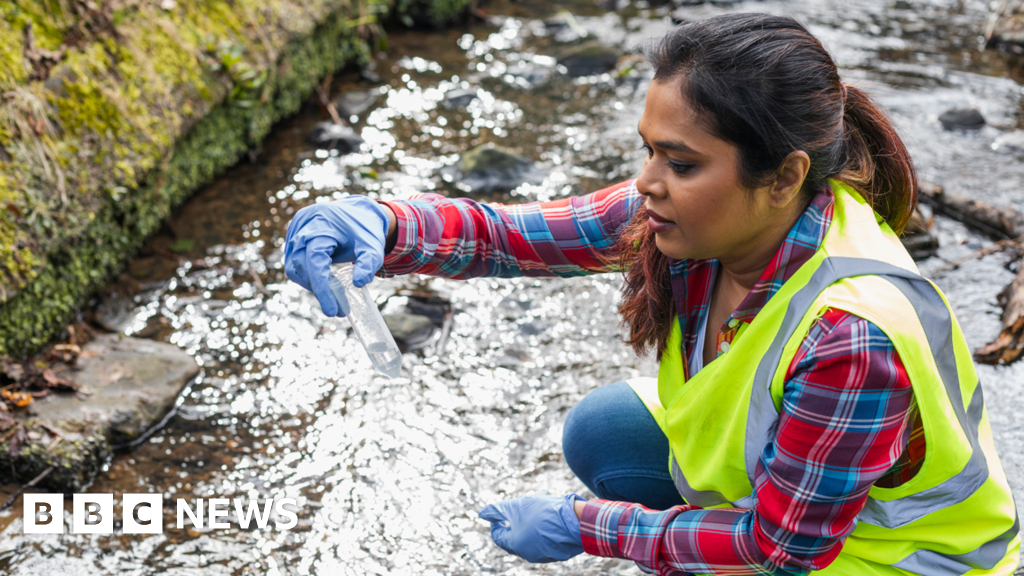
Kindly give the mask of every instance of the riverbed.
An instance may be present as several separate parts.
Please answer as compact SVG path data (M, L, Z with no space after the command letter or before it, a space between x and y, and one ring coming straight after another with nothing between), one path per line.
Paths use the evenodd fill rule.
M506 194L477 196L483 201L526 202L586 193L633 176L643 160L636 129L651 71L639 61L608 74L574 79L562 74L554 60L565 44L596 39L631 54L679 20L735 11L786 13L803 21L833 51L846 79L868 89L887 108L906 139L923 178L942 184L948 191L1024 211L1024 163L1019 152L994 144L1021 125L1022 90L1006 57L978 46L988 5L971 0L871 0L708 3L680 8L598 5L575 0L557 5L530 1L489 6L495 21L439 32L391 32L386 51L374 58L375 83L352 71L335 75L333 94L353 93L371 104L347 119L366 142L358 152L344 155L308 145L305 136L326 115L315 104L276 127L261 148L188 202L103 297L128 301L135 317L124 332L176 344L195 357L203 371L183 393L169 421L134 450L117 455L89 491L163 493L168 506L162 536L23 535L19 507L0 515L0 571L18 575L119 574L641 574L631 563L582 556L562 564L532 566L495 548L475 512L487 503L529 493L588 493L563 462L560 427L569 408L594 387L655 372L654 362L637 358L619 340L617 274L568 279L479 279L462 282L422 277L377 278L369 287L386 312L402 311L411 300L428 296L452 302L452 318L424 349L404 354L401 378L377 377L345 320L323 318L314 299L284 277L281 247L289 217L301 206L354 193L383 199L426 190L456 196L466 193L442 175L464 150L489 141L510 147L534 161L544 179ZM1014 276L1010 255L998 252L945 271L942 267L994 242L938 215L939 255L919 263L951 300L972 349L990 342L1001 328L996 295ZM172 501L208 497L293 497L299 501L298 526L291 531L176 530ZM1007 367L979 366L998 450L1019 503L1024 500L1024 364ZM978 131L945 132L936 117L954 107L977 107L989 124ZM446 106L443 97L455 89L476 93L466 106ZM572 26L544 26L561 8L573 13Z

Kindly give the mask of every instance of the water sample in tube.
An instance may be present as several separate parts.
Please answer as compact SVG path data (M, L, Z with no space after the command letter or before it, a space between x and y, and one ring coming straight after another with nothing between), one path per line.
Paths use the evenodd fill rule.
M338 303L340 310L351 323L355 333L366 351L376 371L390 378L394 378L399 375L402 357L397 345L386 325L382 315L371 297L367 287L357 288L352 284L353 264L347 263L332 267L329 285Z

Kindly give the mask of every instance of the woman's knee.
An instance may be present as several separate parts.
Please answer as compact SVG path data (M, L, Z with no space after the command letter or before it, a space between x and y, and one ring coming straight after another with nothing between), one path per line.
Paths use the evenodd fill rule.
M615 428L619 420L614 413L616 404L622 405L623 387L627 388L625 392L632 393L627 384L621 382L599 388L589 393L570 410L564 424L562 441L564 454L567 462L574 473L589 485L591 467L607 437L616 433L608 428Z
M566 460L573 472L591 488L592 480L601 472L599 468L621 468L625 466L632 468L664 470L668 454L668 443L653 417L628 384L623 381L593 390L569 411L565 423L563 433L563 451Z

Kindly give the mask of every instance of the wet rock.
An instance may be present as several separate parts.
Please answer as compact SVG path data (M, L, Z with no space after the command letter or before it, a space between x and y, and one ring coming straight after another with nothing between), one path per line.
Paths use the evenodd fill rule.
M446 180L455 182L461 189L474 193L509 192L524 183L538 183L543 180L543 176L534 166L532 162L506 148L487 143L464 153L457 164L446 168L442 172Z
M357 116L369 109L376 103L381 93L376 90L361 90L359 91L352 91L343 93L334 100L334 104L338 112L342 117Z
M939 121L945 130L974 130L979 129L986 124L983 116L975 109L956 108L947 111L939 116Z
M338 150L342 154L358 151L364 140L351 128L331 122L320 122L315 125L307 138L308 142L321 148Z
M116 292L107 292L102 295L99 302L92 311L92 322L107 331L113 333L123 332L133 321L135 317L134 310L134 303L128 298Z
M445 108L452 109L461 109L467 107L470 103L478 98L478 93L477 89L455 89L445 93L442 104Z
M384 321L399 347L404 352L414 351L425 347L431 340L438 328L430 318L422 315L401 312L384 315Z
M448 300L435 296L410 296L406 305L405 311L411 314L415 314L428 317L433 323L439 327L443 326L447 322L451 316L452 310L452 305Z
M579 77L603 74L614 69L617 61L623 54L620 49L593 41L572 48L563 53L558 59L558 65L565 67L565 74L571 77Z
M20 417L26 432L39 434L38 441L33 434L27 434L28 441L12 452L10 442L0 444L0 470L14 470L13 482L27 482L52 465L55 469L40 483L40 487L63 492L79 491L89 483L115 448L138 439L161 420L174 403L181 390L200 370L193 358L176 346L164 343L102 334L85 346L78 360L78 370L63 370L56 375L75 381L81 389L78 394L50 394L30 404L30 413Z
M545 84L550 78L551 74L551 69L532 62L519 61L507 67L505 74L514 78L514 85L529 89Z
M159 335L162 331L170 329L170 322L160 312L147 319L146 325L137 331L132 333L132 336L139 338L153 338Z

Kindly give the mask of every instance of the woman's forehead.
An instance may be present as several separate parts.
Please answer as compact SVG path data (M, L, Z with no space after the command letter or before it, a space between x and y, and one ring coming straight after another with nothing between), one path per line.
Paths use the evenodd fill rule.
M656 79L651 83L646 96L644 111L637 128L641 135L648 142L660 147L681 152L706 153L718 148L731 145L706 130L704 121L691 107L684 96L680 79Z

